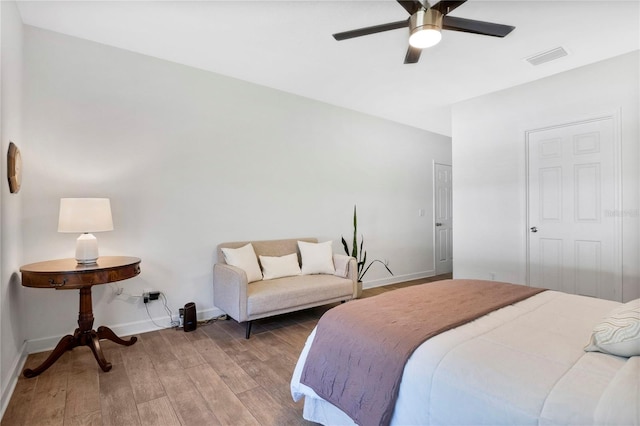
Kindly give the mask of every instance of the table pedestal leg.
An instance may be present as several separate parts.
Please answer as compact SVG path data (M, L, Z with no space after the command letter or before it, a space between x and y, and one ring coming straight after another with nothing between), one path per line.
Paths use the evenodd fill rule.
M89 346L101 369L106 372L110 370L112 366L105 358L100 345L100 339L107 339L119 344L127 346L134 344L137 340L135 336L127 340L122 339L115 334L112 330L104 326L99 327L97 331L92 330L94 320L92 309L91 286L80 288L80 307L78 319L78 326L73 335L66 335L59 341L56 347L46 360L39 366L34 369L25 369L23 373L25 377L30 378L34 377L40 374L50 367L63 353L78 346Z
M106 339L112 341L121 345L130 346L134 344L137 341L137 337L133 336L128 340L124 340L119 337L109 328L105 326L100 326L97 330L97 334L99 339Z
M93 352L94 356L101 368L105 372L109 371L112 367L111 363L107 362L101 349L97 332L91 332L90 341L89 339L88 345Z
M25 369L23 373L25 377L30 378L34 377L40 374L50 367L59 357L67 351L72 349L78 345L78 343L74 336L70 335L66 335L59 341L57 345L53 351L49 356L41 365L34 369Z

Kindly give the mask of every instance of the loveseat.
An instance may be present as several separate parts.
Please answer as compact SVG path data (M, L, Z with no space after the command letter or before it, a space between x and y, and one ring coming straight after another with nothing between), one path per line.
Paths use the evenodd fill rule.
M338 272L305 274L305 266L311 264L310 260L304 265L299 243L313 250L331 242L318 244L315 238L294 239L235 242L218 244L218 260L213 269L214 304L239 323L246 323L245 338L249 338L253 320L337 302L342 302L359 297L361 290L357 281L357 265L355 258L329 253L331 266L338 265ZM247 254L248 244L252 247L260 269L256 277L255 271L241 263L244 268L229 264L230 256L242 250ZM290 265L302 271L296 275L264 279L274 274L265 268L268 262L279 262L288 257ZM309 251L305 247L304 252L307 259L310 259Z

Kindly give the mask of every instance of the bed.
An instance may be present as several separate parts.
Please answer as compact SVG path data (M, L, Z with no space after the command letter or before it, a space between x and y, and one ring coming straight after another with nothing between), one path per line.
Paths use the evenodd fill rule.
M626 304L547 290L500 308L429 338L413 351L403 368L389 421L365 422L360 424L427 425L468 424L516 424L521 425L580 424L640 425L640 356L618 356L603 352L609 347L584 349L587 344L593 345L594 328L614 311L623 307L634 324L626 329L626 352L640 350L637 327L640 299ZM326 425L352 425L358 413L349 415L301 381L307 359L317 333L318 327L309 336L296 365L291 382L291 393L296 402L304 397L303 418ZM350 303L380 303L376 300L396 291ZM379 343L369 342L374 352ZM351 353L348 358L357 360L358 355ZM334 376L327 381L339 383ZM340 391L334 386L329 393ZM364 390L363 400L369 398ZM449 280L443 284L460 280ZM348 322L343 322L346 330Z

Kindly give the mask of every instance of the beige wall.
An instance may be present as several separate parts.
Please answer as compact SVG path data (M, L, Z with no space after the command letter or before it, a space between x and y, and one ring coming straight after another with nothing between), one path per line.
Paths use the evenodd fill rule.
M115 231L97 234L102 254L124 254L142 257L142 276L121 283L127 293L140 294L147 287L165 292L173 311L193 300L202 316L216 314L215 297L212 291L212 269L218 242L311 236L334 241L334 250L341 253L340 236L351 234L353 204L358 204L360 229L370 258L387 258L395 276L390 278L383 268L371 267L364 285L374 285L433 274L432 162L451 163L450 138L223 76L35 28L25 26L25 52L24 137L30 141L25 151L24 206L24 262L73 256L75 235L56 233L59 197L101 196L111 198ZM25 319L27 336L33 349L49 345L73 327L78 302L75 294L26 289L32 308ZM133 332L153 327L140 300L114 296L109 286L98 286L93 292L96 322L113 326L118 333ZM149 306L156 319L167 316L159 303ZM428 212L423 218L418 215L419 208Z
M622 184L622 210L628 213L623 218L622 227L623 295L624 301L640 297L640 218L638 214L640 189L640 110L640 53L636 51L631 53L559 74L540 80L456 104L453 109L453 133L454 275L458 278L474 277L488 280L492 272L498 280L526 283L526 240L525 131L612 113L620 113Z
M23 138L22 125L22 23L14 2L2 1L0 5L0 52L0 82L0 148L1 152L0 207L0 366L1 411L5 408L16 380L15 369L19 365L23 347L24 335L20 322L23 290L20 285L19 268L22 261L22 213L23 192L10 194L6 177L6 158L9 141L13 141L22 150L28 146L28 141Z

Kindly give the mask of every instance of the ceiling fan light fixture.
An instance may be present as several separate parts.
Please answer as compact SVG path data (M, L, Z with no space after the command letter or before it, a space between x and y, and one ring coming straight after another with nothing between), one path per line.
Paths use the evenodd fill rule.
M409 44L413 47L422 49L434 46L441 41L441 34L439 30L435 29L420 29L411 34L409 40Z
M409 44L413 47L421 49L431 47L439 43L441 39L441 34L443 15L438 10L432 9L425 10L421 10L413 14L410 19L410 23L409 27L410 31Z

